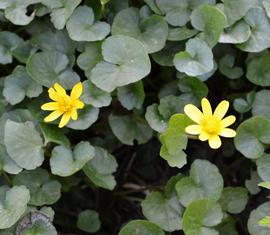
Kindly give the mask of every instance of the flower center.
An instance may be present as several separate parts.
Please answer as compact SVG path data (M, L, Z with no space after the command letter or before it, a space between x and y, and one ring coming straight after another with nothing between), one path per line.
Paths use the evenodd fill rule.
M63 98L58 101L59 110L62 112L71 112L71 111L73 108L73 104L71 100L67 98Z
M214 135L212 134L218 135L220 133L221 127L221 120L220 120L213 116L208 116L210 117L204 117L202 121L201 122L201 126L203 130L203 131L207 132L209 134Z

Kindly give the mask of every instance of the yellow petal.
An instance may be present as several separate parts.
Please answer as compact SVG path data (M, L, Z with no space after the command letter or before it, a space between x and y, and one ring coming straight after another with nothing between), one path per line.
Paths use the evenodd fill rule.
M223 127L227 127L231 125L236 121L236 117L232 115L229 116L225 118L221 121Z
M82 101L78 100L76 100L75 102L74 100L76 108L78 109L82 109L84 107L84 103Z
M222 119L224 117L228 110L229 106L229 102L225 100L223 100L223 101L219 103L219 104L215 110L214 112L214 116L220 119Z
M49 102L44 104L41 106L42 111L43 110L45 110L50 111L58 109L58 103L56 102Z
M201 123L200 122L203 116L202 112L195 106L191 104L187 104L184 108L184 111L188 117L192 120L197 123Z
M72 109L71 113L71 117L74 121L78 119L77 109L76 111L76 109Z
M49 94L50 99L54 100L52 101L57 101L58 100L58 96L56 92L53 88L49 88L48 92Z
M70 112L65 112L67 113L64 113L59 124L59 128L61 128L65 126L68 122L70 120L71 114Z
M208 116L212 116L212 110L211 105L207 98L203 98L201 102L202 110L204 115Z
M208 141L209 141L209 144L212 149L218 149L221 145L221 141L219 136L215 135L216 136L211 136Z
M198 125L190 125L185 128L185 132L192 135L199 135L200 133L200 126Z
M60 116L63 114L63 113L58 110L57 110L53 112L47 116L44 120L46 122L50 122L55 120Z
M205 133L207 132L202 131L199 136L199 140L204 141L208 140L210 138L209 134Z
M63 96L67 95L66 94L66 91L65 90L60 84L56 83L55 82L54 87L55 89L58 94L58 95Z
M220 136L227 137L227 138L231 138L236 136L236 131L235 131L232 129L228 128L224 128L220 133Z
M81 96L83 89L82 83L80 82L76 84L73 88L71 92L71 99L77 99Z

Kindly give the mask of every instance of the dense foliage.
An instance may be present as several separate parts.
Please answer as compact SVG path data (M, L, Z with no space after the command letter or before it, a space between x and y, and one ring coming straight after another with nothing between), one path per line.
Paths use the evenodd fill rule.
M270 51L270 0L47 0L0 0L0 170L0 235L47 235L66 234L131 235L270 235L270 203L268 198L270 183ZM223 100L228 100L231 104L227 114L236 116L236 121L231 127L237 132L235 139L222 138L222 147L214 143L209 145L197 136L186 134L187 126L194 124L184 113L184 108L187 104L199 107L205 96L214 108ZM54 100L58 105L54 114L48 117L55 106L50 99ZM235 120L232 116L227 123Z

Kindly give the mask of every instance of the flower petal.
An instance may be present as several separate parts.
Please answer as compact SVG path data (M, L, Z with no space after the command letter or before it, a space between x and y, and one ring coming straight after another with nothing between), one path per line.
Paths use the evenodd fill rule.
M200 122L203 116L202 112L195 106L191 104L187 104L184 108L184 111L188 117L192 120L197 123L201 123Z
M41 106L42 111L43 110L45 110L50 111L58 109L58 103L56 102L49 102L44 104Z
M59 128L61 128L65 126L68 122L70 120L71 114L70 112L65 112L67 113L64 113L59 124Z
M76 109L72 109L71 113L71 117L74 121L78 119L78 114Z
M228 110L229 106L229 102L225 100L223 100L223 101L219 103L219 104L215 110L214 112L214 116L220 119L220 120L224 117Z
M58 94L58 95L63 96L67 95L66 94L66 91L65 90L60 84L56 83L55 82L54 87L55 89Z
M77 109L82 109L84 107L84 103L80 100L76 100L75 102L74 100L74 103Z
M209 139L210 138L209 134L205 133L207 132L202 131L199 136L199 140L201 141L205 141Z
M57 101L58 100L58 96L56 91L52 88L49 88L48 92L49 94L50 99L54 100L52 101Z
M222 129L222 131L220 132L220 136L230 138L232 138L236 136L236 131L232 129L228 128L226 128Z
M207 98L203 98L201 102L202 110L204 115L208 116L212 116L212 110L211 105Z
M83 89L82 83L80 82L76 84L73 88L71 92L71 99L77 99L81 96Z
M221 145L221 141L219 136L217 135L213 136L212 135L209 139L209 144L212 149L218 149Z
M229 116L225 118L221 121L223 127L227 127L231 125L236 121L236 117L232 115Z
M199 135L200 133L200 126L198 125L190 125L185 128L185 132L192 135Z
M57 110L53 112L46 117L45 117L44 121L46 122L50 122L55 120L60 116L63 114L63 113L58 110Z

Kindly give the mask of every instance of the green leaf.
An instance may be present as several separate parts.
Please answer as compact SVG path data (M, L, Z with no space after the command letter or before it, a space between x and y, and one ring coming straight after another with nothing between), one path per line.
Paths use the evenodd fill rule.
M41 123L40 126L43 134L44 140L44 145L46 146L49 142L56 143L62 145L68 146L70 145L70 141L69 140L64 133L62 129L61 129L56 126L51 125L49 124Z
M51 12L50 14L51 20L55 27L55 28L59 30L64 28L66 24L67 21L72 14L75 9L81 2L81 0L42 0L42 4L43 4L49 8Z
M219 234L220 235L228 235L226 234L235 235L239 235L238 231L236 229L236 221L231 217L227 216L227 217L223 219L222 223L217 226L216 229L218 230Z
M164 132L165 131L167 127L167 123L164 119L163 117L159 112L158 108L158 104L153 104L149 106L148 106L146 111L145 118L151 128L156 131L160 133Z
M13 23L13 24L18 25L26 25L28 24L34 19L35 15L35 11L29 15L27 13L27 7L32 4L38 3L42 0L1 0L0 5L0 9L3 9L5 14L5 17Z
M170 25L175 26L184 26L189 20L190 11L189 8L189 4L188 0L177 0L173 1L167 0L156 0L157 7L165 14L165 18Z
M145 220L134 220L130 222L123 227L118 234L119 235L138 235L136 234L145 235L165 235L165 233L155 224Z
M120 102L122 105L124 107L129 110L135 109L133 108L139 109L142 107L145 97L144 86L142 81L140 81L135 83L134 83L117 89L117 97Z
M16 234L21 235L57 235L57 232L50 219L42 210L38 211L34 210L35 211L32 211L22 218L17 226L16 230Z
M66 177L74 174L78 171L82 169L85 164L95 156L95 149L88 142L82 141L74 147L73 151L68 147L62 145L58 146L57 146L52 150L52 154L50 159L50 163L52 174L57 175L64 177Z
M270 47L270 39L269 41L270 33L270 22L265 12L262 8L258 7L254 7L249 10L244 18L245 20L249 25L251 29L251 35L249 39L245 42L241 44L238 44L238 48L239 48L244 51L251 52L258 52L262 51L267 48Z
M17 165L11 158L8 154L6 150L5 145L1 144L0 145L0 169L5 171L6 172L10 174L17 174L22 171L22 168Z
M270 216L267 216L265 217L259 221L259 225L262 226L266 227L270 227Z
M186 44L186 51L182 51L176 54L174 58L174 65L178 71L185 73L190 76L196 76L205 74L209 72L214 68L213 55L211 50L205 42L198 38L193 38L195 39L190 39Z
M221 197L223 188L223 179L217 167L209 162L205 160L201 160L197 159L192 163L190 171L190 176L182 178L176 185L176 189L180 202L185 206L187 206L194 201L202 199L208 199L213 201L217 201Z
M88 80L87 80L83 82L83 95L82 93L81 99L85 104L89 104L97 108L108 106L109 106L112 100L111 94L105 91L104 91L97 87Z
M247 41L250 37L251 35L251 31L250 27L244 20L240 20L231 26L232 27L225 28L223 34L220 36L219 41L221 43L230 43L234 44L243 43Z
M115 88L127 85L136 82L140 80L149 74L151 66L149 58L146 52L142 43L137 40L127 36L117 35L119 36L112 36L108 38L103 42L102 47L102 53L104 61L100 62L92 69L90 79L96 86L108 92L112 92Z
M231 79L236 79L241 77L244 73L243 69L240 67L235 66L235 57L231 55L225 55L224 58L223 56L219 62L219 69L222 74Z
M261 190L258 186L259 184L262 180L259 176L257 172L258 171L253 171L252 173L251 171L251 175L250 179L245 180L245 186L248 190L250 194L254 195L258 194Z
M268 118L270 118L270 91L268 90L262 90L258 92L257 92L255 96L255 99L252 106L252 112L253 116L264 116Z
M263 117L258 117L258 116L249 119L241 123L237 129L237 131L236 129L237 134L234 140L235 145L236 149L240 152L246 157L250 159L255 159L260 158L263 154L265 149L264 144L270 144L270 122L267 118Z
M254 57L250 60L247 66L247 72L246 76L250 82L260 86L269 86L270 84L270 79L269 74L270 70L269 66L270 60L270 53L266 53Z
M115 16L112 27L112 35L124 35L132 37L142 42L146 48L147 52L151 53L159 51L164 47L168 36L169 29L167 23L161 16L153 15L145 19L140 19L139 9L135 8L128 8L121 11Z
M115 187L116 183L116 182L112 174L116 171L118 165L114 157L110 154L104 149L100 147L95 147L95 156L92 160L88 161L86 165L83 168L84 173L86 174L93 183L99 187L105 188L106 189L111 190Z
M202 99L202 98L207 97L208 91L208 87L202 81L197 78L193 77L189 77L187 76L180 79L179 78L178 86L180 91L184 93L180 97L188 103L191 103L199 106Z
M17 66L14 70L12 74L6 77L4 85L3 94L8 102L12 105L14 105L21 102L25 97L26 96L30 98L36 97L40 95L42 92L42 86L41 86L30 78L26 71L26 69L22 66Z
M169 31L168 40L171 41L180 41L188 39L192 37L198 33L198 31L194 29L188 29L188 28L184 26L185 27L174 28L170 28Z
M224 4L224 12L226 15L227 16L228 26L230 26L240 19L245 16L251 7L255 5L256 1L257 0L236 0L238 1L232 0L222 0Z
M13 54L14 54L16 49L23 43L23 40L18 36L14 33L6 31L2 31L1 33L0 31L0 63L3 64L8 64L13 62ZM0 7L1 9L1 4Z
M269 189L270 189L270 182L262 182L258 184L258 186L263 187Z
M99 22L101 21L94 22L95 18L93 10L90 7L86 6L79 6L79 7L75 9L73 13L67 22L66 28L72 40L77 41L96 41L103 40L110 32L110 25L104 22Z
M222 195L219 201L223 210L233 214L238 214L242 212L245 208L248 201L248 192L246 188L240 187L224 187Z
M16 223L23 214L25 211L27 207L27 203L29 202L30 198L30 194L28 189L24 186L14 186L10 189L6 186L1 186L0 189L0 201L1 205L0 216L0 229L5 229L10 227Z
M263 226L259 224L262 219L270 215L270 202L266 202L261 205L256 209L251 212L249 217L248 224L248 230L250 234L255 235L268 235L270 231L270 227L266 226Z
M188 140L187 136L185 132L185 127L190 124L190 120L183 114L176 114L171 117L169 121L167 130L162 134L160 136L160 140L162 144L160 152L160 156L167 161L170 166L172 167L176 167L180 168L184 166L186 163L186 155L184 151L182 151L186 148Z
M139 144L143 144L147 142L152 136L152 131L147 124L143 119L138 119L134 116L116 116L111 114L109 117L109 123L112 130L114 134L123 144L130 145L134 145L134 141L136 140Z
M220 223L223 217L223 214L220 205L211 201L212 200L203 199L202 200L198 200L191 203L186 209L183 216L183 231L184 231L186 235L217 235L219 234L215 230L204 227L205 226L211 227L216 225Z
M30 191L31 198L29 202L29 204L36 206L49 205L53 204L60 199L61 193L61 185L58 181L50 179L49 174L47 171L41 168L38 168L32 171L24 171L15 176L13 180L13 184L16 185L25 185Z
M191 17L191 23L194 28L203 32L201 36L208 43L210 47L214 47L217 43L221 34L222 34L224 28L226 23L226 16L223 14L224 13L214 6L208 5L201 5L193 11L190 17Z
M163 194L159 192L151 192L153 193L149 194L141 204L144 216L150 221L156 224L161 228L166 231L170 232L180 230L182 227L182 220L183 208L179 202L177 197L175 194L168 198Z
M95 233L100 229L101 225L100 218L99 220L99 215L96 211L90 210L86 210L81 212L80 213L78 217L77 223L77 227L83 231L90 233Z
M51 87L56 82L60 84L67 89L71 89L76 83L80 81L79 76L68 67L69 61L67 56L57 51L46 51L44 52L39 52L31 56L28 60L26 66L28 74L37 82L41 85L48 87Z
M99 109L91 106L90 105L86 105L83 109L78 111L78 120L75 121L71 120L67 125L69 128L77 130L83 130L88 129L91 125L97 121L99 113Z
M10 120L7 120L5 127L4 140L7 151L10 156L19 166L28 170L34 169L38 167L43 163L44 157L43 142L40 134L36 131L33 123L28 121L24 123L15 122Z
M260 176L263 181L270 181L270 159L269 161L270 154L266 154L266 153L262 155L256 162L257 168L257 172L259 176Z

